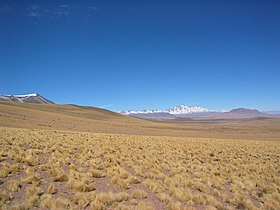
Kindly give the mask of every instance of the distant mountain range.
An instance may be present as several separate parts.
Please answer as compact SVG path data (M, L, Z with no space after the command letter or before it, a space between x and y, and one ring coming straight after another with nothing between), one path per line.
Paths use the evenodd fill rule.
M125 115L134 116L143 118L147 118L162 117L162 118L167 117L172 117L187 116L191 116L193 115L198 116L202 114L204 115L206 114L219 113L222 111L213 111L209 109L201 107L195 106L194 106L179 105L172 108L165 110L161 110L157 109L153 110L137 110L139 111L131 110L127 110L121 111L118 113Z
M118 112L125 115L138 114L164 114L177 115L186 114L197 113L201 113L212 112L212 111L206 108L191 106L179 105L172 108L165 110L161 110L157 109L153 110L137 110L139 111L131 110L125 110Z
M277 115L265 113L259 111L255 109L250 109L240 108L234 109L228 112L222 111L215 111L205 108L199 107L195 107L183 105L179 105L172 108L165 110L144 110L136 111L132 110L118 112L121 114L142 118L153 119L163 118L166 119L181 119L185 118L216 119L237 119L258 118L267 118L276 117Z
M55 103L49 100L37 93L31 93L33 94L19 95L0 95L0 101L14 102L27 103L45 104L53 104Z

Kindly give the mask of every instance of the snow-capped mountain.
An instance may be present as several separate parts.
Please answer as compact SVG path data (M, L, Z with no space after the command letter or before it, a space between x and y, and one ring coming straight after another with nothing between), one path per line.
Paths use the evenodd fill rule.
M198 107L197 106L191 107L193 106L177 105L179 106L175 106L175 107L168 110L168 113L175 115L187 114L196 113L212 112L212 111L206 108Z
M158 109L154 109L156 110L137 110L139 111L131 110L123 110L118 113L125 115L136 114L150 114L157 113L161 113L165 112L165 113L168 111L162 111Z
M206 108L194 106L179 105L172 108L165 110L161 110L157 109L153 110L137 110L139 111L131 110L127 110L121 111L118 113L125 115L135 116L147 118L145 117L155 117L153 116L159 117L178 116L195 114L208 113L212 113L215 111L212 111Z
M45 98L39 94L37 93L31 93L33 94L19 95L0 95L0 101L14 102L27 103L47 104L53 104L53 102Z

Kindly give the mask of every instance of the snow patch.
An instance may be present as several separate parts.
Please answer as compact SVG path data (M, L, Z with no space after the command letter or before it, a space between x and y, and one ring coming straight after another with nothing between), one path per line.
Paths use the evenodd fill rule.
M27 97L35 97L39 95L36 93L31 93L33 94L19 95L10 95L12 96L20 98Z

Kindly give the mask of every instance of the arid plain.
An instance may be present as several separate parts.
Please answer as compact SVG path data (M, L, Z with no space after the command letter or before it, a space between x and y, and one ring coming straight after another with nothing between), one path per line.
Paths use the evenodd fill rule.
M280 209L280 119L274 119L228 120L220 122L198 123L177 123L155 122L124 116L102 109L72 105L44 105L13 103L2 102L0 108L0 209L186 209Z

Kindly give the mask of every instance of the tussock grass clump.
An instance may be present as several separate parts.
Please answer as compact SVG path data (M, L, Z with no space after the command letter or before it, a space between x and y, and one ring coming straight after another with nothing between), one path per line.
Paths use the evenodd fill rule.
M26 188L26 194L29 198L30 197L34 195L38 195L39 196L43 194L43 190L41 188L33 186Z
M144 191L140 189L136 189L132 191L132 197L136 199L143 199L147 198L147 193Z
M8 190L12 191L13 192L18 192L16 191L20 190L21 186L20 182L16 180L10 180L8 183L8 187L7 185Z
M54 183L52 183L48 186L47 191L47 193L52 194L58 193L56 192L58 191Z
M154 208L152 204L148 202L142 202L144 201L141 202L135 206L135 210L154 210Z
M115 202L114 198L114 194L111 192L107 193L101 193L97 195L96 199L100 201L102 204L106 205L110 205Z
M204 184L199 182L195 182L194 185L195 188L201 192L205 193L209 193L207 192L209 191L207 185Z
M192 199L194 202L194 203L202 205L206 205L206 197L201 194L194 194L192 198Z
M39 169L42 171L46 171L48 169L48 165L46 164L41 164L40 166L39 164Z
M171 190L171 194L175 196L179 201L183 202L187 202L191 200L192 198L192 193L185 189L173 188Z
M53 201L50 209L55 210L60 210L69 209L71 205L71 204L70 200L69 200L65 198L56 198L58 199L53 199Z
M163 187L161 184L153 180L145 180L143 184L150 189L155 193L158 193L162 191Z
M13 198L14 197L9 194L5 192L1 192L0 190L0 207L5 204L9 203Z
M42 189L38 187L33 186L31 187L26 188L26 196L28 203L28 205L32 207L33 206L38 207L39 205L39 199L42 194L43 196L43 191Z
M245 199L241 199L240 202L239 200L237 205L236 208L239 209L256 209L256 206L255 208L251 200L247 199L243 198Z
M124 189L129 189L130 187L127 181L124 180L118 177L114 177L111 179L112 183L113 183L120 187L121 189L126 190Z
M223 206L215 197L211 196L207 196L207 201L208 205L209 205L216 208L216 209L221 210L223 209Z
M174 210L181 210L182 208L181 204L178 202L170 201L168 204L169 209Z
M18 164L13 164L1 163L0 166L0 178L5 178L12 175L16 175L19 171L20 169L20 165Z
M85 193L81 193L79 192L77 193L76 193L74 198L73 201L76 205L77 204L80 209L83 209L89 205L92 199L93 201L94 197L92 194Z
M28 164L30 166L34 166L38 164L38 162L37 158L33 155L30 154L28 155L24 158L24 163Z
M94 169L90 171L92 177L97 178L105 177L105 175L102 171Z
M130 199L130 195L128 193L124 192L116 193L111 192L107 193L101 193L97 194L95 199L93 203L91 204L96 208L101 208L101 209L105 207L106 206L110 206L115 203L118 203L129 200Z
M32 184L37 186L40 185L41 179L42 179L40 175L40 174L37 173L33 170L35 169L27 168L26 171L26 175L28 175L24 178L22 178L22 182L23 182L27 184Z
M53 181L58 182L63 182L68 181L68 177L66 173L61 169L56 168L52 168L49 172L51 177L53 178Z
M137 177L133 176L129 176L127 180L129 184L139 184L140 182L140 181Z
M105 205L102 203L103 202L98 199L95 199L92 203L91 201L90 208L90 209L95 210L105 210Z
M131 196L127 193L125 192L121 192L119 193L115 193L114 196L114 200L117 202L127 201L130 197Z
M172 200L172 198L167 194L162 192L158 194L157 193L158 198L163 202L167 204L171 202Z
M68 182L68 186L73 189L80 192L90 192L96 189L94 186L94 183L89 183L84 180L79 180L72 178L70 178Z
M40 205L41 208L50 209L52 208L53 204L53 199L51 195L49 194L44 194L43 196L42 194Z

